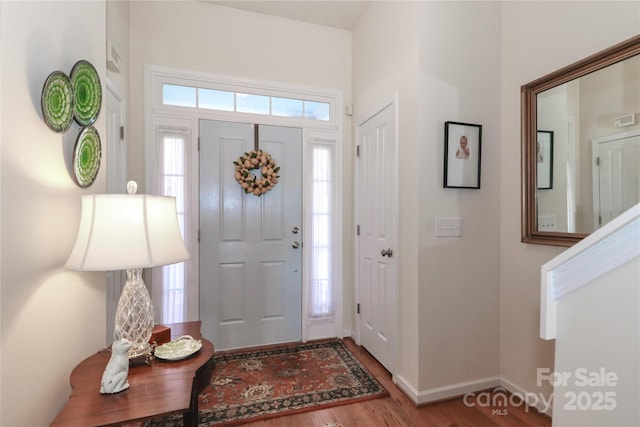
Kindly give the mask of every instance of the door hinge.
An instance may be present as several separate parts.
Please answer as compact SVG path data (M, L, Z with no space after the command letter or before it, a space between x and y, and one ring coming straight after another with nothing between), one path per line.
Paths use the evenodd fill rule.
M602 224L602 217L603 216L599 215L598 220L599 225L601 226Z
M358 144L356 147L356 156L359 157L360 157L360 147Z
M123 140L124 140L125 136L125 133L124 126L120 126L120 139Z
M600 164L600 160L598 156L597 158L596 156L595 161L596 166L599 166Z
M360 226L359 223L356 227L356 233L358 237L360 234Z
M197 234L197 242L200 243L200 229L198 229Z
M200 136L198 136L197 146L197 150L200 151Z
M360 314L360 303L357 303L357 314Z

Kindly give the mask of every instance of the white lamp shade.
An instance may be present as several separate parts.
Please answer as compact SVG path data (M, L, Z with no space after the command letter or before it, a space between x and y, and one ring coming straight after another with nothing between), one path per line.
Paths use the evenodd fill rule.
M133 268L145 268L176 263L189 259L189 255L184 244L178 223L175 198L162 196L117 194L82 195L82 210L80 224L76 241L65 267L69 269L84 271L99 271L122 270Z

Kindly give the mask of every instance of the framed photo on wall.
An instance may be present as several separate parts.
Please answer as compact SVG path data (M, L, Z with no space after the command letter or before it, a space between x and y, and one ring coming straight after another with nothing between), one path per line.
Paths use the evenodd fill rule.
M464 123L448 121L445 124L444 176L444 188L463 188L480 189L481 141L482 125Z
M553 131L548 131L538 130L537 135L536 155L537 163L537 189L543 190L553 188Z

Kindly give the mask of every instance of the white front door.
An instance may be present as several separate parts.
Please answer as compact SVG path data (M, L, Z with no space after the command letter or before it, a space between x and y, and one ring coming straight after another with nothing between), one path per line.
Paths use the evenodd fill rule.
M200 315L203 335L212 340L217 350L246 347L300 340L302 303L301 280L301 192L302 130L297 128L259 126L259 148L271 154L280 170L280 179L273 189L260 197L245 193L234 178L234 160L254 148L255 126L250 124L200 120Z
M636 131L619 137L603 138L595 142L595 155L597 159L596 172L597 185L594 186L595 216L594 221L596 229L601 227L640 201L640 136Z
M396 257L395 249L396 205L396 156L395 105L391 104L359 126L359 146L358 207L359 217L358 266L359 342L364 347L393 374L393 350L395 346L396 304L396 277L395 273Z

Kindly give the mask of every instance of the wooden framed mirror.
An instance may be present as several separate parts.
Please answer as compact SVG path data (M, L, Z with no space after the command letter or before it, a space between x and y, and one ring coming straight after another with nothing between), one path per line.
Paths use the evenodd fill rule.
M571 246L640 201L640 35L625 41L531 82L521 87L522 187L522 242L560 246Z

